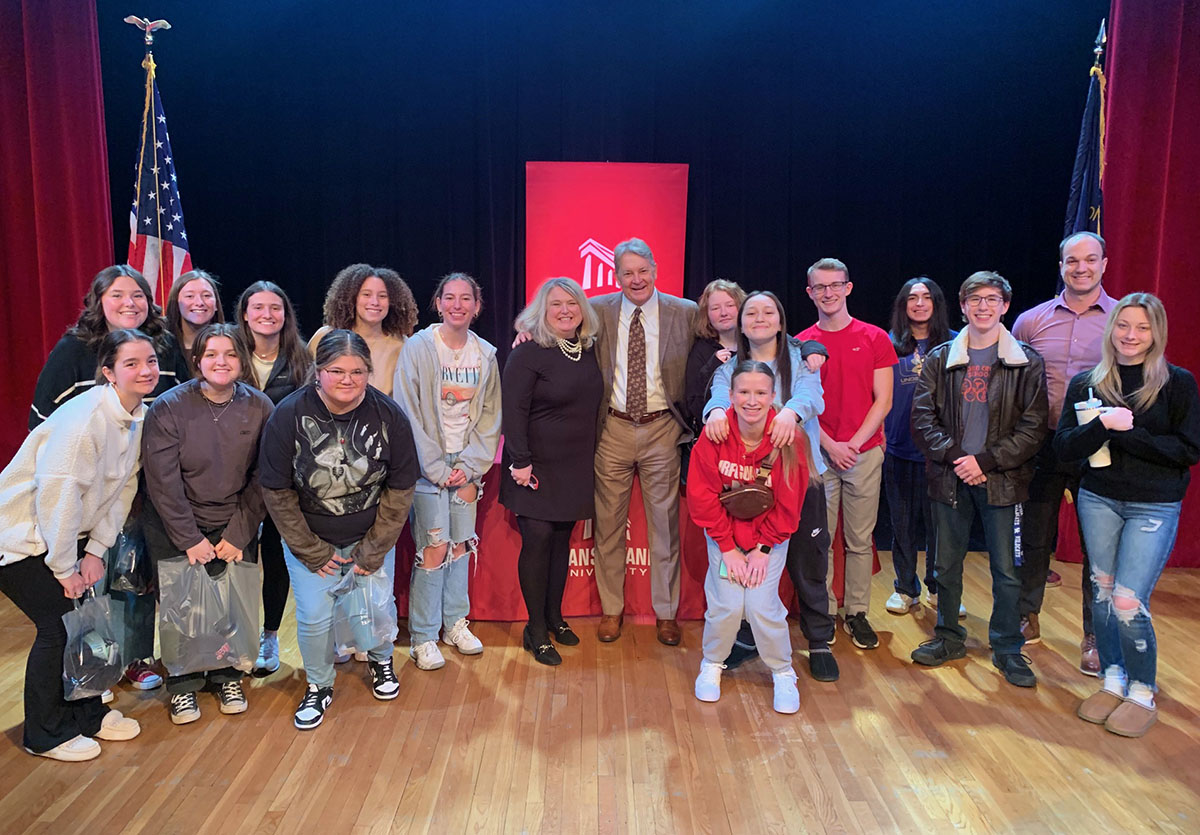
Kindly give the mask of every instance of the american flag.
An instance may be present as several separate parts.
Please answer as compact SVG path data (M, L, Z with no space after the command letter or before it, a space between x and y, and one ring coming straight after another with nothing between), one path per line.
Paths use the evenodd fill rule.
M151 283L159 304L164 303L174 281L183 273L193 269L166 121L155 78L155 63L149 54L143 64L146 68L146 97L142 122L140 151L136 167L135 196L131 212L128 263L143 274Z

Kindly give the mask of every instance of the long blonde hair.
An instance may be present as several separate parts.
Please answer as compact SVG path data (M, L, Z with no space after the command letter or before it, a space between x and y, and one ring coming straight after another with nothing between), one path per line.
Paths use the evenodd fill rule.
M1125 406L1136 413L1142 413L1152 407L1168 379L1168 366L1165 358L1168 330L1166 312L1161 300L1152 294L1139 292L1127 295L1118 302L1108 316L1101 347L1101 361L1090 373L1089 382L1105 401ZM1112 337L1116 321L1122 311L1131 307L1140 307L1145 313L1151 328L1152 342L1143 364L1143 381L1141 387L1129 393L1122 392L1117 357Z

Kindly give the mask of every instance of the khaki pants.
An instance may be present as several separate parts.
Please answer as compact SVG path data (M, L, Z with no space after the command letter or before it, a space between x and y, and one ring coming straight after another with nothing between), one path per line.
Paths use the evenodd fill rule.
M595 460L595 574L603 611L606 615L620 615L624 607L624 584L626 572L626 528L634 472L639 475L646 518L650 559L651 597L656 616L661 619L675 618L679 600L680 569L678 523L680 456L678 445L683 430L670 414L640 426L610 415L606 420L597 445Z
M826 493L828 528L832 535L836 530L839 511L841 509L845 557L844 586L844 603L847 616L867 612L869 608L873 560L872 537L877 519L884 451L881 445L860 454L855 465L847 470L839 471L826 459L828 467L823 476ZM829 611L836 614L837 604L833 589L834 567L834 550L831 543L828 554L829 562L826 582L829 599Z

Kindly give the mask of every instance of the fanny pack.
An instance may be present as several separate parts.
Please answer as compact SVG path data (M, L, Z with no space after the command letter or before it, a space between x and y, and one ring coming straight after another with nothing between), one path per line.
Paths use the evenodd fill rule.
M753 519L771 509L776 501L772 490L766 483L779 452L776 448L761 462L754 481L747 484L741 484L735 481L733 486L725 489L718 497L722 505L730 515L738 519L746 520Z

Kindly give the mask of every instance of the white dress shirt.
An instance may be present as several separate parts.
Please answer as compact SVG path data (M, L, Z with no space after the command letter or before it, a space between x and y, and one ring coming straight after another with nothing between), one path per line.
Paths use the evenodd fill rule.
M658 292L657 291L641 306L646 348L647 398L646 412L653 412L668 409L668 404L661 376L659 345L659 315ZM618 318L618 338L612 395L610 403L611 407L622 412L627 412L626 404L629 338L629 331L633 313L637 307L623 294Z

